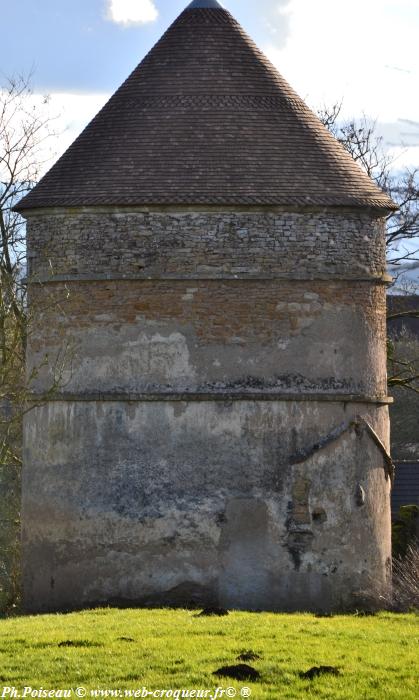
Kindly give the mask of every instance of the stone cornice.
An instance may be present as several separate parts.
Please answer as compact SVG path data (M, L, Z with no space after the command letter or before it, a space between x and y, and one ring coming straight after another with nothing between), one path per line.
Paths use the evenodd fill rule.
M226 390L225 392L186 392L176 391L152 393L144 392L140 393L98 392L59 392L48 395L40 393L31 393L29 400L34 403L65 402L177 402L207 402L216 401L220 402L243 401L289 401L351 403L363 403L389 405L394 402L391 396L371 396L363 394L319 393L300 393L261 391L246 391L234 392Z
M24 218L55 216L67 217L92 214L125 215L140 213L167 214L223 214L238 213L242 214L273 213L300 213L304 214L313 213L321 213L341 215L347 213L376 218L384 217L387 213L387 209L382 209L354 206L322 206L310 204L304 205L247 205L185 204L157 204L137 206L132 205L122 206L67 206L26 209L21 213Z
M389 275L385 274L379 277L356 277L340 275L321 275L317 274L312 276L302 275L291 273L282 273L266 275L244 273L232 275L225 274L215 274L211 276L207 274L201 276L168 274L161 275L133 274L127 275L106 273L102 274L42 275L22 280L27 284L41 284L75 282L120 281L158 281L162 280L195 282L204 281L278 281L313 282L322 281L356 283L368 283L390 285L394 279Z

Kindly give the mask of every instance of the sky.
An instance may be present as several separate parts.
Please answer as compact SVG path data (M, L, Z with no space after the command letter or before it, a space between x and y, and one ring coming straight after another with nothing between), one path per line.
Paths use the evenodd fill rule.
M419 30L419 0L251 0L222 0L225 7L233 14L303 99L314 109L343 100L343 114L347 117L365 116L377 121L378 128L397 166L419 165L419 52L416 47ZM60 155L139 62L186 5L188 0L21 0L12 3L8 0L0 0L2 23L9 31L3 31L0 46L0 84L10 75L32 73L34 92L51 95L49 108L58 118L56 127L61 133L55 156Z

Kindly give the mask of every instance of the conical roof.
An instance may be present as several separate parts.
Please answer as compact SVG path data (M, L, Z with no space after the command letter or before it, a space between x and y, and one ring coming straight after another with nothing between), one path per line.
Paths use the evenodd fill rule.
M246 34L231 14L215 0L194 0L180 15L144 59L65 153L17 208L20 212L30 208L71 206L126 206L162 204L360 206L394 208L394 204L367 176L323 126Z

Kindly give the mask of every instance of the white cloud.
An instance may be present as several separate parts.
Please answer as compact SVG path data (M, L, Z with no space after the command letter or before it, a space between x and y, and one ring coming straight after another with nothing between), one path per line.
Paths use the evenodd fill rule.
M417 0L353 0L341 4L333 0L291 0L287 7L289 28L286 44L282 46L271 40L265 51L284 76L311 106L329 105L343 98L346 116L366 114L381 121L394 122L401 118L419 121L419 101L417 97L417 85L419 74L419 55L417 51L417 29L419 18L419 5Z
M43 107L43 115L51 118L51 130L57 135L45 142L39 154L39 160L42 164L40 176L44 175L51 167L56 160L61 156L77 137L80 133L108 100L111 95L102 93L60 93L56 92L50 94L49 104ZM33 100L39 111L43 100L42 96L35 94Z
M142 24L155 21L158 16L158 12L153 0L108 0L108 19L116 23L125 25L136 24Z

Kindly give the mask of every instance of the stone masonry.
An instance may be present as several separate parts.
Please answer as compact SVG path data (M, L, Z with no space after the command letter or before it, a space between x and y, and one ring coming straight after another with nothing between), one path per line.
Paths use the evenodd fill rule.
M389 452L388 396L386 390L385 219L395 206L351 159L217 0L193 0L72 145L17 208L27 219L30 326L27 357L33 405L25 417L22 498L23 599L27 611L65 610L99 604L217 606L241 609L333 611L359 608L365 596L378 599L391 574L390 495L393 467Z
M30 248L29 252L30 270L35 278L48 279L57 275L74 275L78 278L91 275L135 277L161 276L204 277L222 275L239 276L274 276L290 274L294 277L312 277L316 275L362 277L369 275L379 277L385 272L384 253L384 237L385 219L378 217L373 219L364 211L346 211L328 209L320 211L272 211L267 209L214 213L195 207L189 210L165 212L154 211L136 212L98 210L88 211L59 211L31 219Z
M301 245L302 215L207 211L193 214L175 209L164 213L83 212L29 217L28 232L32 279L31 302L37 313L29 351L30 366L41 367L34 388L40 394L49 388L51 363L42 367L45 350L52 359L68 344L72 354L60 392L28 416L26 430L27 458L32 467L26 476L25 527L27 607L57 609L118 599L143 604L219 604L237 607L279 609L328 609L351 607L374 569L375 584L385 584L390 554L388 440L385 353L385 302L383 232L380 219L349 213L323 215L321 234L310 226L321 214L307 215L307 235L318 241L313 265L307 238L304 258ZM332 238L349 251L325 274ZM287 260L296 258L301 250L301 264L292 269ZM269 255L262 232L268 221ZM301 225L285 236L289 220ZM358 489L365 491L365 503L357 505Z

